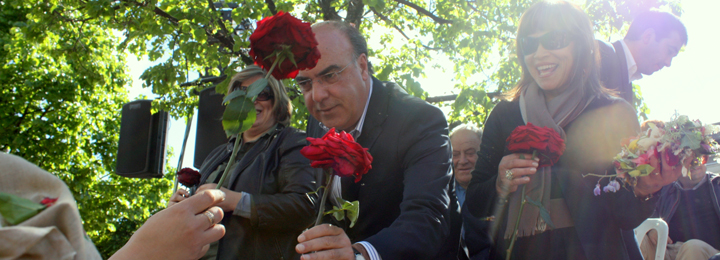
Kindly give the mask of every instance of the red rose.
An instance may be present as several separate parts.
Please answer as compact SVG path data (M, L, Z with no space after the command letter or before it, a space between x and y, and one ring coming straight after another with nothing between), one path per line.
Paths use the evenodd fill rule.
M338 134L333 127L321 138L316 138L308 137L307 140L311 143L299 152L312 161L311 166L315 168L333 168L334 174L343 177L355 176L355 182L360 181L363 175L369 171L373 159L367 150L357 143L351 135L343 131Z
M199 183L200 179L201 176L199 172L193 169L189 168L182 168L178 173L178 182L187 187L191 187L196 185Z
M512 153L531 153L536 150L539 154L539 167L551 166L558 161L559 157L563 154L565 147L564 141L555 130L547 127L540 127L536 126L529 122L527 125L519 126L512 131L506 141L508 150Z
M309 23L303 22L287 13L279 12L275 15L263 19L257 23L257 28L250 37L250 50L249 54L257 64L266 70L270 69L276 58L273 52L286 50L291 52L297 66L290 59L285 59L272 70L272 75L277 79L294 78L297 74L299 70L310 69L316 66L317 61L320 57L320 53L317 47L318 44L312 31Z
M46 207L49 207L55 204L58 199L59 198L54 198L46 197L42 200L41 200L40 204L42 204Z

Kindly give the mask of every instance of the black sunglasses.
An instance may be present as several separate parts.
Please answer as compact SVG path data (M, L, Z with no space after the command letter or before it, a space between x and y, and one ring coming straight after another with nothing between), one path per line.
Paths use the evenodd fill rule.
M527 36L520 39L520 44L521 50L523 55L528 55L532 54L536 52L540 44L542 44L543 48L547 50L555 50L564 48L568 46L573 40L570 34L564 31L553 31L546 33L539 37L531 37Z
M265 87L265 89L258 94L256 98L257 101L267 101L273 99L274 97L272 94L272 92L269 85Z
M271 90L269 85L268 85L257 95L256 100L259 101L267 101L273 99L274 97L272 94L272 90ZM232 91L230 92L237 90L242 90L246 91L248 87L246 86L241 86L241 82L236 82L232 87Z

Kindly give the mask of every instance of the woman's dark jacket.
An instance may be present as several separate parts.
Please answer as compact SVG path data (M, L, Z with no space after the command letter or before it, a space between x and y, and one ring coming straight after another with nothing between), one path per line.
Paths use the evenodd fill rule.
M226 229L226 234L220 241L217 259L300 259L295 250L298 235L313 223L316 210L317 196L307 194L318 189L319 171L310 167L310 161L299 153L306 144L306 133L295 128L279 125L276 129L264 135L237 161L238 165L230 176L229 189L238 192L242 191L252 195L251 219L227 212L222 222ZM210 153L201 166L201 184L205 184L207 177L231 156L234 138L226 144L219 146Z
M621 139L636 135L639 130L638 122L634 111L630 105L619 99L595 99L576 119L564 128L566 135L566 149L559 161L552 169L553 181L552 195L564 198L575 226L564 229L569 240L579 241L580 245L576 249L556 248L546 248L547 252L553 253L554 249L578 253L586 259L628 259L620 230L630 230L636 227L652 213L657 198L642 200L635 197L631 189L622 188L616 193L604 193L600 196L593 196L593 190L598 182L598 177L582 177L586 173L605 174L613 174L612 159L620 150ZM484 220L493 215L498 200L495 186L499 164L503 156L510 154L505 145L506 139L517 126L524 125L518 102L507 102L503 101L496 106L489 116L485 125L479 156L466 196L463 212L463 220L473 225L465 225L467 237L474 237L477 243L467 242L471 254L486 254L490 251L490 258L504 258L504 250L507 246L502 238L507 222L507 203L502 209L495 221ZM601 183L606 186L608 180L604 179ZM560 188L558 193L555 184Z

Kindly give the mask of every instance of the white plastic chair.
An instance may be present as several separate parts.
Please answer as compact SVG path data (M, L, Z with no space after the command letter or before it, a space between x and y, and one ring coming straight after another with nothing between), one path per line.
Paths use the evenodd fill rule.
M642 242L645 237L647 232L651 229L656 229L658 234L657 247L655 256L655 260L663 260L666 252L667 238L668 238L669 230L667 223L663 219L657 218L647 218L642 224L637 227L634 231L638 245L642 244ZM645 260L651 260L650 258Z

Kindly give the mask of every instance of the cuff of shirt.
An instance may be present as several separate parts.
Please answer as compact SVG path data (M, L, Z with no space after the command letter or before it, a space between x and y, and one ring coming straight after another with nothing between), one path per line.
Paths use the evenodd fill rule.
M368 242L364 241L361 241L357 243L361 245L362 245L366 250L370 258L369 260L380 260L382 259L374 247Z
M241 192L241 198L233 212L233 215L237 215L246 218L251 218L251 213L252 195L245 192Z

